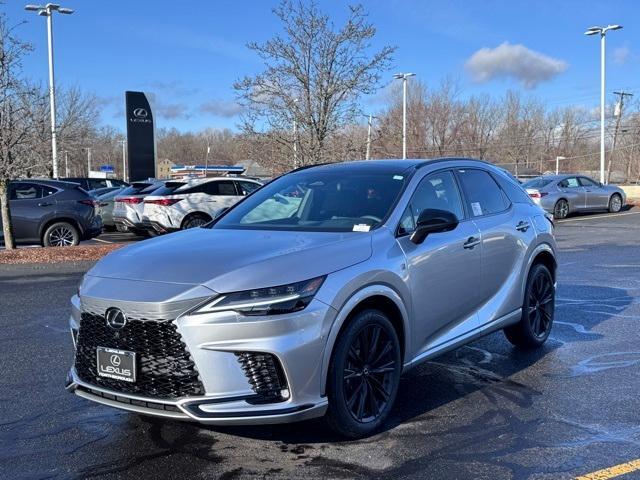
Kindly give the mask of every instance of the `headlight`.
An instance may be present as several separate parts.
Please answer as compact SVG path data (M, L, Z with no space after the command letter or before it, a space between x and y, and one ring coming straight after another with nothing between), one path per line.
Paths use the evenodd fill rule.
M285 314L303 310L311 301L321 286L326 276L300 282L279 286L224 294L197 308L193 313L199 314L223 311L235 311L244 315L270 315Z

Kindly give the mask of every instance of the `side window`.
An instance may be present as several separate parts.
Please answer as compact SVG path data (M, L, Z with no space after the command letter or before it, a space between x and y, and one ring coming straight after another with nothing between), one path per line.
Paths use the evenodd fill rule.
M106 179L91 179L89 180L88 181L88 185L90 190L107 187L107 183Z
M185 190L184 191L176 192L177 193L191 194L194 193L209 193L208 188L206 183L204 184L200 184Z
M417 187L400 221L399 230L400 235L412 232L415 228L416 222L421 212L426 209L434 209L445 210L454 213L460 219L464 218L463 208L458 189L453 174L449 171L444 171L429 175L422 180Z
M207 193L211 195L233 196L238 195L233 181L216 181L207 183Z
M532 203L531 199L527 193L520 184L516 183L516 181L508 177L498 174L493 175L493 176L510 200L511 202L516 203L521 203L530 204Z
M558 186L562 188L578 188L581 186L578 181L579 180L575 177L571 177L565 179L558 183Z
M504 193L488 172L478 169L459 169L457 173L463 189L468 209L472 217L477 217L501 212L505 210L509 207L509 203Z
M599 187L599 185L594 181L588 178L584 177L579 177L579 181L582 186L587 187Z
M239 190L243 196L245 196L251 193L256 190L260 187L260 186L261 185L250 182L238 181L240 182L237 182L239 189Z
M10 200L27 200L41 198L42 196L42 189L40 185L28 183L16 183L10 190Z
M42 187L42 198L47 197L54 194L58 192L58 191L56 188L44 185Z

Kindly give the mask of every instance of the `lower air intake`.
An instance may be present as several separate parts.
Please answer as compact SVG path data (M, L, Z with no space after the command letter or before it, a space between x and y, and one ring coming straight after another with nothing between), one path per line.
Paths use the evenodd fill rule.
M281 365L277 358L273 355L268 353L252 352L237 352L236 355L243 371L248 379L252 389L259 397L253 402L278 402L288 399L289 393L287 382Z

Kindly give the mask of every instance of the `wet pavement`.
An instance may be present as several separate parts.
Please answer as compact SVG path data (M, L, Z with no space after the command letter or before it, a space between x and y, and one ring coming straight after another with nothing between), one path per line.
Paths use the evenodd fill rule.
M557 230L560 258L556 321L551 338L540 352L526 353L512 348L500 331L419 367L402 378L397 404L385 432L362 441L345 441L335 437L319 420L285 426L218 428L154 419L99 406L63 391L65 373L72 360L71 340L67 329L68 301L88 264L38 267L0 266L0 343L3 363L0 379L0 477L5 478L332 478L563 479L640 458L640 350L639 339L640 305L640 214L634 210L625 215L578 217L559 223ZM640 471L619 478L640 478Z

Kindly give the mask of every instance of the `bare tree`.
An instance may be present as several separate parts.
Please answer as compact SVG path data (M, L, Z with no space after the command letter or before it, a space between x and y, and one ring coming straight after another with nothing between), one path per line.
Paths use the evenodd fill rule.
M285 34L276 36L263 44L251 43L247 47L257 53L264 62L265 70L260 74L240 80L234 84L239 101L244 108L243 130L251 134L261 133L290 151L293 157L293 144L297 146L298 165L318 163L326 156L326 144L331 135L347 124L353 122L360 113L358 99L364 94L370 94L376 91L383 72L389 69L394 48L387 45L377 52L370 53L372 40L376 32L362 6L351 6L346 23L339 28L335 27L327 15L321 12L315 0L285 0L273 11L283 25ZM296 139L292 131L294 122L297 128Z
M6 249L11 249L15 247L11 222L8 188L10 180L23 173L30 165L25 160L27 147L30 141L30 136L35 120L33 107L39 96L38 90L29 84L22 78L21 63L23 56L31 50L31 46L17 38L15 34L15 28L8 25L5 13L0 13L0 209L4 239Z

